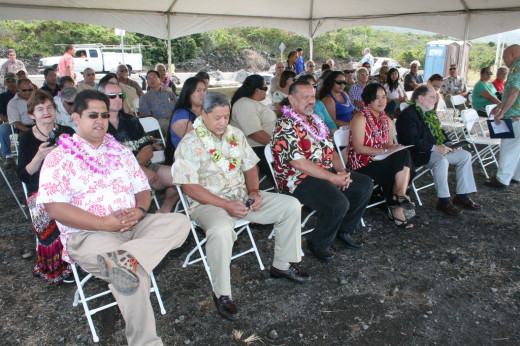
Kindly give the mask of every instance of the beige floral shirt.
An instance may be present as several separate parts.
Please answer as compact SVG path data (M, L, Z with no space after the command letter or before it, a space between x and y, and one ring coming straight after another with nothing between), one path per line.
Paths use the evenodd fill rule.
M173 184L198 184L214 194L224 199L231 200L238 200L246 202L248 194L245 182L243 171L247 171L255 166L259 160L247 141L242 131L230 125L229 124L221 139L209 133L212 146L222 153L223 157L229 161L231 146L227 139L234 135L240 154L240 164L236 168L229 170L224 170L218 166L211 158L209 151L198 137L194 129L184 136L175 151L175 156L173 180ZM200 204L196 201L188 198L192 208Z

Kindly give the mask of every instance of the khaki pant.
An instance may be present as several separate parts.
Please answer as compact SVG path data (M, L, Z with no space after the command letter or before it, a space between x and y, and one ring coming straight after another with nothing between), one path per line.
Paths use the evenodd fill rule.
M249 211L243 219L260 224L267 224L274 223L275 235L275 244L273 265L280 269L286 269L289 263L296 263L301 261L301 206L297 199L290 196L264 192L260 192L262 199L262 208L257 211ZM234 220L224 209L209 205L200 205L195 207L192 213L193 220L206 232L207 241L206 246L207 261L210 268L215 293L218 297L222 295L231 296L230 267L233 244L237 237L234 228Z
M125 250L134 256L139 263L137 272L140 282L136 293L130 296L121 295L108 284L116 300L126 323L126 336L129 345L162 345L162 341L156 334L155 320L150 301L150 274L170 250L180 247L188 236L190 229L190 223L187 217L181 214L150 214L141 221L136 224L132 230L124 232L88 231L71 234L66 246L68 254L77 264L90 273L108 282L108 278L101 276L97 264L97 256L109 252L120 250Z

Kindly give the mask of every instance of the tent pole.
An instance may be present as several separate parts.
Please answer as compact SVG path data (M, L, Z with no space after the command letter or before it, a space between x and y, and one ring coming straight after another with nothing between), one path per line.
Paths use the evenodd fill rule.
M167 39L168 59L168 75L171 79L172 76L171 69L172 60L171 51L171 33L170 29L171 29L170 15L171 14L167 13Z
M470 12L468 11L466 16L466 20L464 32L464 38L462 50L462 54L461 71L464 75L462 77L466 79L467 82L467 72L469 71L469 67L468 66L468 71L466 69L466 65L465 61L466 55L466 46L468 38Z
M309 60L313 60L313 39L311 36L309 39Z

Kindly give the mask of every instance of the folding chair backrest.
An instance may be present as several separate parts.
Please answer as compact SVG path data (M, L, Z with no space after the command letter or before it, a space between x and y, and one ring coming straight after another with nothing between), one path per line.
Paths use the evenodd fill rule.
M177 190L179 195L182 206L183 206L184 212L186 215L186 216L190 217L189 213L189 209L190 205L188 200L185 194L183 193L181 185L176 185ZM171 166L171 170L172 178L174 175L174 165Z
M405 93L408 99L411 99L413 92L414 91L406 91Z
M400 106L400 111L402 111L408 107L408 103L404 102L402 103L400 103L399 108Z
M454 107L461 105L464 105L465 108L468 108L465 106L466 100L463 96L459 95L454 95L456 96L450 96L450 99L453 106Z
M491 111L498 105L494 104L490 104L492 105L487 105L485 109L488 116L489 118Z
M264 153L266 160L268 163L272 177L276 184L278 189L280 190L280 186L278 186L278 182L277 182L273 166L274 162L274 158L272 152L270 144L267 144L264 149Z
M447 107L446 104L445 100L441 97L440 96L438 102L437 106L437 110L441 110L442 111L446 110Z
M336 130L333 137L335 146L339 156L343 165L343 167L346 167L346 163L345 163L342 155L341 154L341 147L345 147L348 146L350 131L348 127L344 126L343 126Z
M162 140L164 146L166 146L166 142L162 133L158 120L152 117L146 117L142 118L139 118L139 120L144 129L145 132L148 133L154 131L159 131L160 136Z
M479 122L479 117L477 112L473 109L468 109L461 111L461 116L468 132L471 136L474 125Z

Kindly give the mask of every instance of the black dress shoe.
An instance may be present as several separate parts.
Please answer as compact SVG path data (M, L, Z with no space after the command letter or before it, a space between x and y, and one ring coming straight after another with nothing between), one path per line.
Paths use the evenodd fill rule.
M288 270L281 270L271 265L270 272L270 276L274 278L285 278L291 281L298 283L305 283L310 281L311 279L310 275L301 271L293 265L290 266Z
M519 180L511 179L510 182L512 184L519 184L520 182Z
M320 261L324 263L328 263L332 261L334 254L327 249L315 249L311 241L308 242L308 247L312 254Z
M341 240L343 242L347 245L347 247L353 250L361 250L363 247L363 245L364 244L355 242L354 239L352 239L348 233L338 233L337 235L337 239Z
M218 313L222 316L230 320L235 321L233 320L238 320L239 315L238 310L236 306L232 300L230 296L222 296L218 299L214 293L213 294L213 299L217 308Z
M502 189L504 189L508 187L508 185L502 184L496 177L492 177L492 178L485 182L484 185L491 187Z

